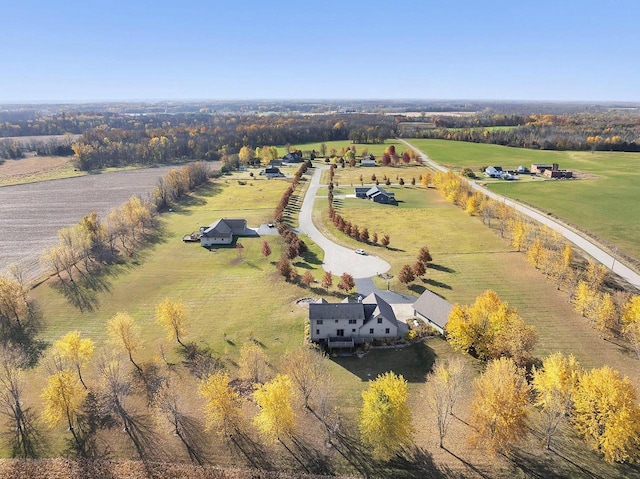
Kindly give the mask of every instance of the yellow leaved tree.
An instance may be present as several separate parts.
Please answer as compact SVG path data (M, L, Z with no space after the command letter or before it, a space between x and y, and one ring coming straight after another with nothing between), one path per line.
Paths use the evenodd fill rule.
M116 314L107 324L107 331L111 342L121 347L126 352L131 363L140 371L142 370L133 359L133 353L142 348L142 340L140 330L131 317L126 313L120 313Z
M474 443L481 446L491 453L508 451L514 443L523 438L527 432L526 419L528 414L530 387L527 382L524 369L518 368L513 360L509 358L501 358L489 362L485 372L475 380L474 385L475 392L472 407L471 425L475 430L472 437Z
M602 453L606 462L636 461L640 456L640 411L635 390L627 377L621 377L620 373L607 366L584 373L581 377L574 393L574 423L577 430L590 444L594 449Z
M362 442L367 446L371 447L373 457L380 460L388 460L405 446L411 443L414 431L412 424L411 412L407 404L408 392L407 382L402 375L397 375L392 372L387 372L377 377L362 394L363 404L360 414L359 427Z
M81 445L80 439L76 431L77 419L82 410L83 405L88 393L74 373L69 370L64 370L56 373L49 377L47 385L42 392L41 396L44 406L43 413L43 417L50 427L54 427L61 421L66 420L69 430L72 434L77 445Z
M80 382L86 389L87 387L82 377L81 368L87 364L93 355L95 347L94 342L88 338L81 338L79 331L74 331L67 334L55 342L53 347L62 359L68 361L77 371Z
M452 308L446 328L448 340L454 349L470 353L484 360L494 359L504 356L514 359L518 365L523 364L530 360L532 351L537 341L537 334L532 326L527 326L514 308L510 308L494 291L489 290L477 297L473 306L464 306L456 305Z
M578 382L580 371L580 366L573 355L567 357L560 353L556 353L544 359L541 368L533 370L533 387L536 395L535 405L540 408L542 414L546 448L550 450L552 438L558 428L567 418L572 409L572 394Z
M242 399L237 391L230 386L230 379L227 373L219 371L201 380L198 387L198 392L206 401L204 408L207 429L214 429L220 436L231 437L239 430L242 422Z
M258 385L254 393L254 399L260 410L253 421L259 431L268 442L276 442L293 435L296 424L296 416L294 412L292 403L295 395L294 387L291 380L287 375L279 374L272 380L262 385Z
M168 339L175 339L181 346L186 347L181 340L181 336L185 335L187 331L187 320L184 303L171 301L169 298L166 298L156 306L156 320L164 327L168 334Z

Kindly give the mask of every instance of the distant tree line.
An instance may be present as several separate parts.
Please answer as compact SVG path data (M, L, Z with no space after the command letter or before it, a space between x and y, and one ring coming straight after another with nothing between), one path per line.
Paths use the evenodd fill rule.
M429 128L413 130L412 136L423 138L473 142L535 149L556 150L611 151L624 151L635 152L640 151L640 117L621 113L582 114L560 116L550 115L471 117L438 117L433 121L437 128ZM484 128L493 126L513 126L513 128L495 129L489 130Z

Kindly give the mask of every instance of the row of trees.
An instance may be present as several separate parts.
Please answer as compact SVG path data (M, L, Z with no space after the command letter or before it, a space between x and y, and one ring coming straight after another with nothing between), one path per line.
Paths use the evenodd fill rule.
M571 246L558 233L543 225L527 220L517 213L515 209L499 201L488 198L484 194L472 191L467 181L451 172L433 174L433 183L445 198L464 209L468 214L480 216L484 224L497 230L501 236L510 240L512 247L526 255L527 261L546 275L549 279L568 292L577 312L590 319L593 327L604 337L617 337L624 335L636 349L640 348L635 330L635 320L625 319L630 316L625 311L633 311L634 296L622 290L617 289L614 283L610 281L608 271L606 267L591 260L585 261L575 255Z
M209 169L205 162L193 162L179 169L173 169L160 179L149 200L134 196L121 206L110 211L102 221L94 211L83 217L80 222L72 226L63 228L58 233L58 243L43 252L39 261L53 274L63 281L62 273L66 273L67 280L74 282L74 274L83 276L97 271L106 263L110 262L121 252L131 257L136 247L154 230L156 212L160 209L166 209L198 186L209 180Z
M420 278L426 275L427 271L428 263L432 261L433 259L427 246L423 246L419 252L416 261L413 265L409 264L404 265L399 272L398 279L401 283L406 284L413 282L416 278Z

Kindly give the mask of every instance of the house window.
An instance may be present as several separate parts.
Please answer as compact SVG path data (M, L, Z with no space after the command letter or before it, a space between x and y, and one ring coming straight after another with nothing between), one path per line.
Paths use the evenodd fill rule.
M344 337L344 329L338 329L336 333L336 336L340 337Z
M385 330L385 334L389 334L390 332L390 328L386 328Z
M382 317L378 317L380 318L377 318L377 322L378 324L382 324Z
M323 325L323 320L317 320L317 325Z
M357 324L357 320L355 319L350 319L349 322L349 324Z
M352 333L355 333L356 331L356 329L352 329Z
M335 321L336 325L338 323L338 319L336 319Z
M318 329L316 329L316 335L319 335L320 334L320 330Z
M374 334L374 328L370 328L369 332L370 334Z

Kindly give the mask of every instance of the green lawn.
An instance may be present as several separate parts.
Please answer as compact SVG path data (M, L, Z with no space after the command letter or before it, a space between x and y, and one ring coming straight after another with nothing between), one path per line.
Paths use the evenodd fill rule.
M640 202L640 154L636 153L551 151L528 150L501 146L437 140L410 140L415 146L428 154L434 161L450 167L470 167L476 171L480 166L498 165L512 169L520 165L529 167L533 163L558 163L561 168L578 171L590 175L590 179L522 182L489 182L488 186L496 192L534 205L567 221L615 246L620 251L640 261L640 243L636 240L640 235L640 222L638 218L638 206Z
M357 143L354 145L350 140L340 140L323 142L299 144L291 145L294 147L303 151L310 151L315 150L319 156L320 152L320 148L322 143L326 144L327 151L327 155L329 155L332 148L336 148L338 156L340 154L341 148L355 147L357 156L360 156L363 149L366 149L369 153L374 155L378 159L383 155L385 151L390 145L394 145L398 154L400 154L408 148L402 143L392 139L388 139L382 144L363 144ZM284 149L280 149L281 154L284 154Z

